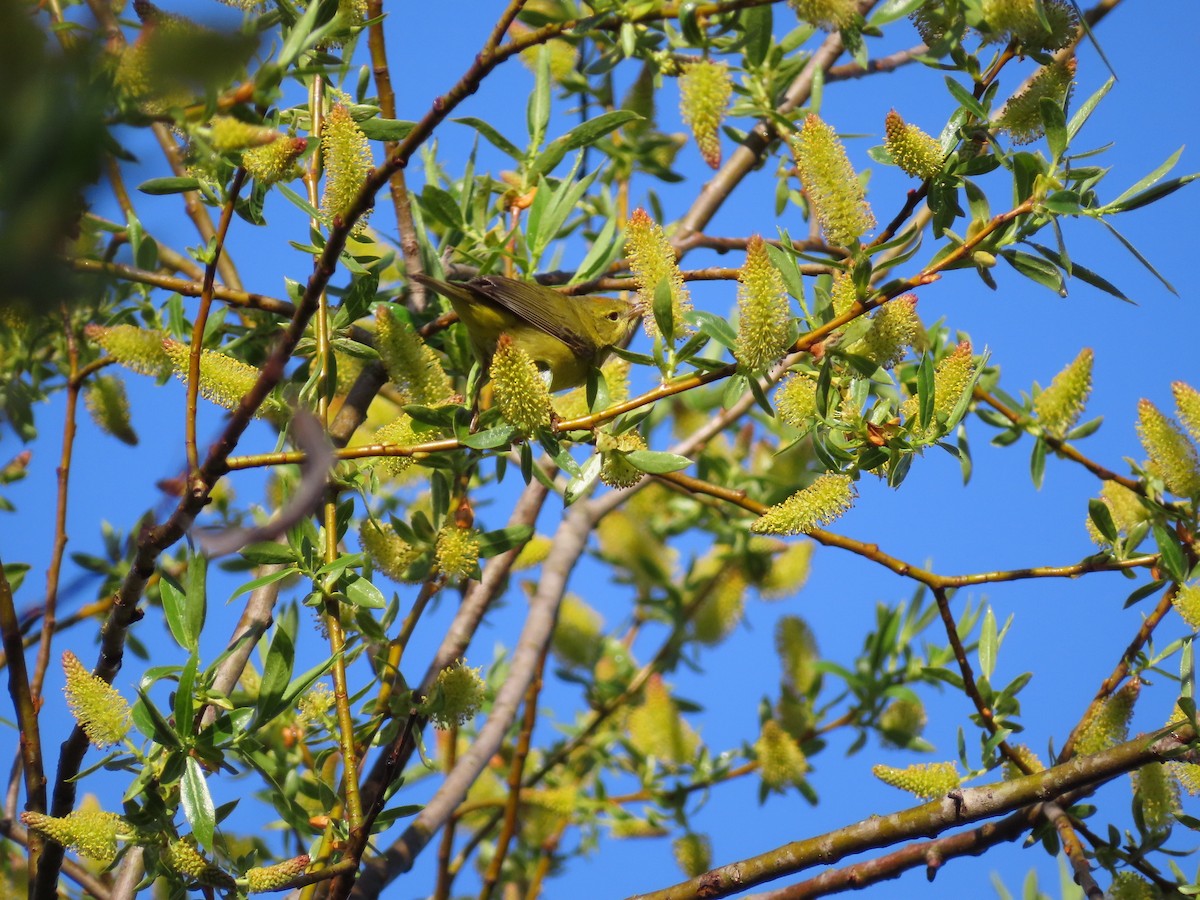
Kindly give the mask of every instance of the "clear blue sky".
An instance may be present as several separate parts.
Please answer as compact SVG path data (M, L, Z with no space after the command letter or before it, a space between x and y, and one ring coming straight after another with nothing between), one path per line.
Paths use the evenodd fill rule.
M990 351L1012 395L1048 380L1085 345L1096 350L1095 386L1089 415L1103 414L1105 425L1082 450L1117 471L1143 455L1133 430L1136 400L1146 396L1168 411L1172 379L1200 385L1195 349L1200 313L1193 284L1196 188L1115 221L1180 292L1173 297L1097 224L1069 223L1066 230L1073 259L1105 275L1139 303L1132 307L1075 281L1065 300L999 267L999 292L990 292L970 273L958 272L922 293L918 308L927 323L942 318ZM1093 550L1082 523L1099 484L1076 465L1050 459L1041 492L1028 477L1029 439L1002 451L987 446L992 430L971 419L974 479L963 488L956 461L937 451L925 455L898 493L864 479L860 501L834 530L881 545L892 554L946 573L1075 562ZM1024 740L1044 755L1048 741L1060 742L1137 627L1144 607L1120 608L1133 583L1108 574L1074 582L1040 581L961 592L956 602L988 600L1001 620L1016 615L997 668L997 683L1034 669L1023 699ZM1186 143L1179 173L1200 169L1194 66L1200 17L1190 0L1126 1L1101 26L1097 35L1120 80L1085 130L1080 147L1116 142L1099 162L1113 168L1101 191L1111 198ZM876 602L894 603L912 593L912 584L836 550L817 550L809 586L786 604L750 603L748 625L710 656L705 673L678 672L677 692L706 707L692 722L715 748L755 736L758 700L777 691L778 671L771 648L774 618L788 612L806 617L828 659L849 664L873 623ZM904 766L918 757L868 748L846 759L847 740L835 736L811 776L823 804L814 810L797 796L773 797L759 808L753 778L716 788L693 824L712 835L715 863L729 862L860 819L911 805L904 795L873 780L868 769L877 760ZM162 502L152 482L175 473L183 459L181 387L155 389L130 376L142 446L131 451L82 422L72 479L71 552L99 552L98 521L128 530L144 510ZM501 5L470 1L401 5L388 23L401 118L416 119L469 65ZM896 73L828 87L822 115L848 138L852 161L865 168L888 107L935 133L953 107L940 73L914 65ZM19 512L0 516L2 558L34 562L18 605L34 604L42 587L53 521L54 479L62 409L60 397L43 413L29 478L8 492ZM602 841L601 851L547 884L546 897L616 897L680 880L667 841ZM989 896L988 874L996 871L1014 893L1031 865L1043 872L1043 887L1057 883L1054 864L1041 849L1007 846L978 859L952 860L929 887L920 871L870 890L871 897ZM308 264L286 242L306 238L282 204L266 209L276 230L237 257L248 289L282 295L284 277L304 280ZM529 72L510 61L457 111L488 118L515 139L523 135ZM716 235L773 234L770 166L739 191L707 230ZM971 710L964 696L926 691L935 760L955 757L955 730ZM657 187L669 221L683 214L707 173L689 145L678 158L687 183ZM486 664L497 642L511 646L523 604L514 598L479 638L470 660ZM196 243L194 235L177 230L178 207L142 197L147 227L180 246ZM460 171L474 133L449 122L438 131L439 151L450 172ZM871 194L881 220L899 205L907 185L888 171L874 173ZM240 606L225 607L218 583L210 600L208 651L217 653ZM1162 680L1145 698L1135 728L1160 725L1174 696ZM1089 95L1108 75L1090 45L1080 54L1077 100ZM389 889L388 897L421 897L431 884L432 848L414 873ZM626 614L628 598L616 588L591 598L612 623ZM1124 779L1102 793L1105 814L1128 815L1129 793ZM695 292L699 302L726 313L735 298L730 284ZM565 720L577 694L575 688L549 687L545 704ZM90 637L81 632L60 641L88 661L95 655ZM261 479L239 475L234 487L248 501L261 497ZM136 631L146 645L160 644L161 624L151 615ZM658 104L667 126L675 118L675 90L668 84ZM421 629L432 647L452 600ZM130 697L139 663L129 660L116 685ZM273 439L261 428L245 438L245 449L270 449ZM62 738L63 715L43 718L51 747ZM1159 646L1185 633L1181 623L1170 619L1158 633ZM498 172L505 164L484 146L479 167ZM385 233L391 228L385 199L372 222ZM254 236L238 221L230 238L234 246ZM126 781L115 775L104 793L115 801ZM147 162L156 159L147 141L130 138ZM6 432L0 456L16 454L17 442ZM64 601L76 604L92 597L88 586ZM213 435L221 418L213 414L200 433ZM11 731L0 733L0 747L15 746ZM1002 187L993 196L993 210L1009 196ZM411 187L420 188L420 166L412 166ZM902 26L897 45L916 41ZM562 130L572 121L560 111L555 121ZM101 213L110 205L102 193L95 201ZM68 565L64 585L78 573Z

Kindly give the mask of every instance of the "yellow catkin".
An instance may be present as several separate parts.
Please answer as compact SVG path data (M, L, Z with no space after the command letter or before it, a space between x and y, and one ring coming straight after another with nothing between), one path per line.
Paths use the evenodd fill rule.
M782 616L776 623L775 634L775 647L778 654L783 672L783 683L797 695L809 694L816 687L819 674L817 667L820 657L814 634L806 622L797 616Z
M740 369L752 375L761 374L784 355L789 346L790 309L781 274L771 261L765 242L756 234L748 242L745 262L739 272L738 309L738 329L735 353Z
M855 0L789 0L789 4L796 12L798 17L804 21L828 31L833 31L846 28L853 24L858 13Z
M885 138L884 145L899 168L907 174L927 181L940 173L943 157L941 146L934 138L915 126L906 123L894 109L887 114L885 121Z
M794 156L809 202L827 240L836 245L847 246L857 242L860 237L875 226L875 219L867 202L862 185L833 129L814 114L810 114L792 142Z
M326 179L320 210L329 225L349 212L363 185L365 179L373 164L373 160L368 140L344 105L336 103L326 116L321 135L321 150L324 158ZM355 232L363 231L368 214L363 213L356 221Z
M1138 403L1138 418L1137 429L1141 442L1149 457L1149 471L1160 479L1169 491L1181 497L1189 497L1200 495L1200 464L1195 446L1173 421L1163 415L1149 400L1143 399Z
M479 712L485 698L486 687L480 675L480 669L466 666L463 660L459 660L439 672L434 688L422 709L439 729L446 730L455 725L461 725L475 716Z
M1043 98L1064 106L1073 86L1076 62L1073 56L1064 61L1054 63L1039 70L1024 89L1009 99L996 119L997 128L1008 132L1014 143L1023 144L1037 140L1045 132L1040 111L1040 103Z
M681 717L666 685L659 676L655 676L646 683L643 702L629 713L626 724L630 742L641 753L671 764L684 764L694 760L699 741L695 733Z
M852 476L835 473L829 473L819 477L809 486L793 494L784 501L771 507L750 525L750 529L753 533L791 535L810 532L837 519L852 505L855 495Z
M706 59L701 59L685 65L679 80L681 118L691 129L695 140L705 162L713 169L718 168L721 160L720 129L733 89L728 68L724 63Z
M779 790L790 784L800 783L808 769L807 759L793 737L771 718L763 723L760 736L754 746L755 755L758 761L759 773L763 783L768 789Z
M1049 385L1034 400L1034 411L1046 432L1052 436L1061 438L1073 427L1083 412L1092 386L1093 351L1085 347L1071 363L1056 375Z
M906 791L922 799L930 799L944 795L957 786L961 780L956 763L950 762L915 764L905 768L899 768L878 764L872 768L872 774L886 784Z
M658 338L658 325L652 312L657 287L665 280L670 287L671 301L672 334L666 336L668 340L676 340L690 333L684 317L692 308L689 294L672 248L661 226L652 220L643 208L634 210L627 225L626 240L626 251L630 269L638 285L640 303L646 312L642 322L650 339Z
M530 355L514 343L508 335L501 335L490 368L496 404L505 420L523 433L530 434L549 425L552 407L548 386Z
M131 715L129 705L116 689L99 677L89 672L72 652L64 651L62 661L66 683L64 688L69 708L91 743L100 748L120 743L125 737L131 726Z
M672 845L673 856L680 868L688 878L693 878L699 876L711 868L712 853L710 840L707 835L690 832L676 839Z

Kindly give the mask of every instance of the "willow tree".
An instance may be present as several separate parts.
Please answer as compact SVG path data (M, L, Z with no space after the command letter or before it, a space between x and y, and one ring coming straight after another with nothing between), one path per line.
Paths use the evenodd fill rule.
M1067 295L1078 318L1102 316L1126 296L1067 247L1087 225L1158 274L1114 223L1191 181L1147 159L1144 178L1114 187L1099 155L1111 138L1089 124L1112 87L1100 47L1114 0L1080 11L1071 0L719 0L713 3L511 0L472 53L453 20L419 39L464 62L458 80L429 87L430 61L393 52L413 37L412 10L374 0L228 0L239 12L89 2L4 5L10 59L2 166L3 386L8 495L0 599L14 764L2 822L6 891L125 898L150 885L211 896L302 887L310 898L407 894L536 896L593 854L603 863L640 838L637 887L652 897L718 897L787 877L778 897L818 897L1027 839L1064 858L1086 896L1152 897L1191 883L1167 842L1198 824L1180 810L1180 788L1198 788L1191 632L1200 622L1196 540L1200 403L1195 372L1179 371L1172 409L1141 401L1127 462L1088 454L1093 353L1065 332L1040 384L1006 384L984 334L961 334L954 313L997 291ZM981 441L1030 456L1034 484L1069 469L1094 479L1078 508L1077 562L1025 545L1021 568L942 569L937 544L905 560L868 516L884 495L911 496L910 533L934 536L961 478ZM1004 637L1062 621L1013 601L1031 582L1053 592L1064 578L1094 583L1096 609L1138 605L1080 652L1106 665L1089 703L1059 706L1052 729L1024 730L1021 701L1061 690L999 656ZM854 584L873 570L893 573L909 587L878 602L857 655L823 654L816 612L859 602ZM873 777L900 789L857 823L830 796ZM52 530L24 563L16 528L32 502L54 510ZM807 600L809 565L835 568L839 596ZM780 793L814 804L819 828L797 832ZM907 493L909 474L936 465L947 494ZM872 136L847 134L866 92L876 100ZM956 292L943 318L923 314L935 281ZM732 690L742 714L713 721L705 707ZM735 833L753 832L754 855L728 853ZM916 88L893 98L888 73L903 71ZM640 328L597 330L606 310ZM579 897L617 892L564 880ZM1152 724L1130 733L1138 697ZM1188 638L1153 640L1183 620Z

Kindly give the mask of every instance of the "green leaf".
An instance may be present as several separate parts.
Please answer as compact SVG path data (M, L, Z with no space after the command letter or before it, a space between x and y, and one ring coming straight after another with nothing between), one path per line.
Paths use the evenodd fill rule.
M422 206L432 219L453 229L462 230L463 226L462 214L457 202L448 192L432 184L426 184L420 196Z
M488 558L521 546L529 540L534 534L534 529L532 525L521 524L482 533L478 536L480 547L479 557Z
M294 605L288 605L281 614L276 616L276 628L264 663L259 693L256 703L256 722L259 727L272 719L286 708L283 698L286 692L295 661L295 636L298 625L298 614Z
M1068 141L1068 135L1064 109L1060 102L1044 96L1039 102L1039 113L1044 129L1048 145L1052 155L1052 159L1056 162L1061 158L1067 147Z
M476 117L464 117L451 120L457 123L462 124L476 131L486 140L502 152L518 162L522 160L524 156L523 152L489 123Z
M187 600L183 592L170 578L163 576L160 581L160 596L167 625L172 636L178 645L190 653L195 653L198 645L198 632L191 631L191 620L187 611Z
M879 4L868 20L868 25L875 28L882 26L909 15L924 4L925 0L887 0Z
M211 854L216 820L214 804L202 771L198 761L189 755L185 760L185 768L180 784L180 800L185 816L200 847Z
M692 466L692 461L686 457L667 452L644 450L635 450L625 454L626 460L641 471L651 474L664 474L679 471Z
M1064 281L1061 271L1054 265L1048 261L1024 252L1010 249L1000 250L1000 255L1018 272L1024 276L1054 291L1061 296L1066 296L1066 291Z
M185 588L186 592L186 601L185 614L189 634L197 637L202 633L206 619L207 597L206 583L208 560L203 554L189 553ZM194 654L197 647L187 648Z
M953 76L947 75L945 81L947 87L954 98L962 107L980 121L987 121L988 115L986 110L968 89L956 81Z
M653 313L656 325L665 343L673 343L674 332L673 309L673 294L671 282L665 275L662 280L655 287L653 303Z
M981 628L978 652L980 668L983 675L986 679L991 680L994 669L998 647L997 624L993 610L989 605L984 616Z
M1174 167L1182 153L1184 147L1180 147L1160 165L1134 184L1108 204L1108 208L1116 207L1155 184L1168 172Z
M1031 457L1031 475L1032 481L1036 489L1040 490L1043 485L1047 445L1043 437L1039 436L1035 441Z
M928 428L932 419L935 406L935 394L934 375L935 369L932 353L925 353L918 368L917 377L918 401L918 421L921 429L924 430Z
M510 444L517 432L516 428L507 424L468 435L460 441L463 445L473 449L484 450L493 449Z
M1073 141L1076 135L1090 117L1097 105L1111 89L1115 83L1115 78L1109 78L1104 85L1095 92L1079 107L1071 118L1067 126L1068 140Z
M140 699L132 708L132 718L135 725L144 736L169 749L181 749L182 745L177 734L161 711L155 706L144 689L139 685L136 689Z
M175 693L174 709L175 729L183 744L187 745L191 741L192 722L194 711L194 698L193 694L198 663L198 657L193 653L181 671Z
M1159 550L1161 563L1163 568L1173 581L1182 582L1187 581L1189 568L1183 551L1174 535L1162 525L1155 525L1152 530Z
M1181 176L1151 187L1122 201L1114 201L1101 209L1102 213L1113 213L1130 211L1150 204L1176 191L1182 187L1200 178L1200 173L1194 173L1185 176Z
M164 195L173 194L196 190L199 186L199 181L194 177L179 176L181 177L162 177L147 180L138 186L138 191L151 195Z
M620 252L621 244L617 232L617 222L615 218L608 218L593 242L575 274L570 280L572 284L591 280L604 273Z
M1122 608L1127 608L1135 604L1141 600L1157 592L1163 588L1166 583L1162 580L1155 580L1136 589L1127 597Z
M744 49L747 65L751 68L759 68L766 59L773 39L773 15L770 5L762 5L744 9L741 14L741 21L744 37Z
M1148 260L1104 217L1097 217L1097 221L1104 225L1141 264L1152 274L1173 294L1178 295L1177 291L1170 282L1166 280Z
M286 545L270 541L251 544L240 550L241 556L254 565L275 564L292 564L296 562L296 552Z
M550 116L550 93L551 83L549 62L550 48L544 44L538 48L535 70L535 85L529 96L527 106L527 129L530 140L528 145L532 148L540 147L544 139Z
M723 346L731 351L735 348L737 340L736 333L726 319L704 310L692 310L687 315L688 322L696 326L697 330L703 334L715 340Z
M568 506L589 492L597 479L602 468L603 460L601 454L593 453L580 468L579 473L569 481L564 491L564 504Z
M389 142L398 142L404 140L417 127L415 122L401 120L372 117L358 123L361 130L368 139Z
M612 110L586 121L550 143L529 168L530 177L549 173L568 153L592 144L602 137L630 122L642 118L629 110Z
M360 576L353 576L349 581L344 590L344 594L351 605L358 607L373 609L384 609L387 605L387 600L381 591L369 580Z
M264 575L242 585L234 591L227 602L231 602L241 595L284 579L298 573L299 569L293 565L281 568L277 571Z
M1118 537L1118 530L1112 517L1110 507L1101 500L1093 498L1089 500L1088 506L1089 518L1099 533L1110 543L1115 543Z

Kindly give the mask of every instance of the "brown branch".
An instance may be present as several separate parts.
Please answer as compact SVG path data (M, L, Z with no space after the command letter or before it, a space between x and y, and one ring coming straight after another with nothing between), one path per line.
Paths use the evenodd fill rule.
M1098 754L1076 758L1045 771L1005 782L955 790L938 800L886 816L874 816L832 832L784 845L766 853L721 867L666 889L638 895L638 900L685 900L726 897L754 886L817 865L829 865L856 853L888 846L914 837L935 836L946 829L1010 812L1044 799L1093 786L1151 762L1169 759L1197 738L1191 725L1183 725L1170 734L1156 740L1146 734Z

